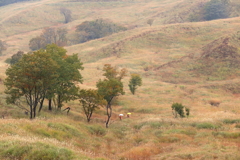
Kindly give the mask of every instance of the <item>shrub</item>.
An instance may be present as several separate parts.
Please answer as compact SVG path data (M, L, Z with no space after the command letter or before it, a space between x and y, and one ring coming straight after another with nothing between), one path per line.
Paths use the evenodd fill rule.
M210 105L218 107L220 105L221 101L217 99L212 99L207 102L210 104Z
M229 124L240 123L240 119L225 119L224 118L223 123Z
M202 122L204 123L199 123L195 125L196 128L201 129L216 129L220 127L219 125L215 125L211 123L207 122Z
M221 132L212 132L213 136L220 136L224 138L238 139L240 137L240 133L238 132L233 133Z
M37 142L35 143L28 144L28 143L17 141L5 142L7 141L2 141L0 144L0 158L3 159L22 159L41 160L50 160L57 159L59 160L72 159L74 158L73 153L69 150L64 148L60 148L46 144Z
M240 128L240 124L236 124L235 127L236 128Z
M188 117L190 114L190 109L185 107L180 103L173 103L171 107L172 107L173 114L175 117L176 119L178 116L178 115L182 118L186 116Z

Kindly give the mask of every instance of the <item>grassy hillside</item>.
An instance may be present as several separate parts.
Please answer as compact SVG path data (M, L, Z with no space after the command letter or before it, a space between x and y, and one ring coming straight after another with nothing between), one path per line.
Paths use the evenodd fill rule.
M84 81L79 87L86 88L95 88L97 81L101 78L103 65L109 63L128 70L128 77L123 79L125 95L119 97L114 101L113 110L113 116L110 122L110 127L106 130L104 123L106 119L104 107L94 113L91 123L87 123L78 101L74 101L64 104L64 108L71 107L70 115L57 111L49 112L46 107L35 120L29 120L22 110L16 106L6 104L3 83L0 83L0 116L4 115L5 119L0 119L0 159L81 159L106 159L146 160L150 159L157 160L199 159L204 160L214 159L225 160L240 160L240 122L239 93L240 75L239 27L240 23L239 12L240 3L236 0L231 1L231 11L230 18L204 22L190 22L189 17L193 13L209 0L119 0L115 1L93 0L89 1L81 0L70 1L48 0L41 0L8 5L0 8L0 38L8 43L8 48L0 58L1 73L0 78L5 79L5 71L8 66L4 61L19 50L29 51L28 44L30 39L39 35L44 27L66 27L68 31L68 39L74 38L75 27L84 21L94 20L98 18L104 18L127 27L127 31L116 33L106 37L79 44L70 44L66 47L68 54L77 53L84 63L84 69L82 73ZM136 95L132 95L127 87L131 72L141 74L144 84L137 90ZM190 118L173 118L171 106L175 101L190 108ZM64 25L64 19L59 10L62 6L72 10L73 21ZM126 115L127 111L132 113L130 118L124 117L121 122L117 116L120 112ZM149 26L146 21L154 18L153 26ZM219 102L219 106L212 106L210 102Z

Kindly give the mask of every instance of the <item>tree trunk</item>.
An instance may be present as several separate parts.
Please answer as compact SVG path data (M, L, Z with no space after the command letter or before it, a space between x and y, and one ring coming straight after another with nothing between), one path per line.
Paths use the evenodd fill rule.
M30 119L34 118L33 117L33 110L31 105L30 107Z
M106 128L108 128L110 119L112 114L112 110L111 105L109 102L106 107L108 108L106 108L107 110L107 117L108 115L106 123Z
M44 99L46 98L43 98L40 103L40 106L38 111L40 114L41 108L42 110Z
M51 111L52 111L52 99L49 99L48 106L48 110Z
M62 106L61 101L61 97L62 96L58 95L58 109L61 109Z

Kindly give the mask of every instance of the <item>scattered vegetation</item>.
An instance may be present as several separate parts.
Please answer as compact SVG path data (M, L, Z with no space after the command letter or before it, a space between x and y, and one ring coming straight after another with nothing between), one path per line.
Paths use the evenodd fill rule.
M129 82L129 86L128 84L130 90L133 95L134 95L137 88L137 87L142 85L142 79L139 74L131 74L131 78Z
M65 23L67 23L71 22L72 18L72 14L71 10L70 10L66 8L60 8L60 12L64 17L65 19Z
M4 83L7 88L5 92L8 96L6 101L8 103L15 104L30 113L30 119L35 118L38 105L39 105L39 112L42 110L44 99L53 99L56 95L56 100L57 108L61 109L63 101L67 101L72 100L77 93L77 88L73 82L82 82L82 77L80 73L79 74L79 69L83 69L82 64L77 57L77 55L67 56L66 51L62 48L55 45L49 45L46 50L40 50L32 53L24 54L22 58L16 63L7 69L6 73L7 77ZM21 97L25 97L25 101L29 107L29 109L23 107L22 101ZM51 110L50 104L48 109Z
M111 35L111 34L116 33L121 31L125 31L126 29L125 27L118 25L110 21L102 19L97 19L94 21L86 21L76 27L76 31L78 34L78 42L81 43L91 40L100 38Z
M88 122L90 122L93 112L97 109L99 109L99 106L104 105L105 105L106 102L101 95L99 95L97 90L93 90L91 89L87 90L81 89L83 90L80 90L79 96L79 100L82 105L84 113L85 113L86 117Z
M6 42L5 42L1 40L0 41L0 55L4 54L3 53L3 50L4 52L7 48L7 46Z
M188 117L190 114L190 110L191 109L187 108L180 103L173 103L171 107L172 107L173 114L176 119L178 116L178 115L182 118L184 118L186 115Z
M113 99L120 95L123 95L124 93L123 88L123 84L121 81L126 75L127 70L124 68L119 71L118 72L117 67L110 66L112 65L110 64L105 64L103 69L104 73L103 76L105 76L105 79L103 80L100 79L97 83L96 85L98 89L98 93L103 96L107 103L106 107L107 117L106 124L106 128L108 128L110 119L112 115L112 103Z
M67 37L66 39L67 30L64 28L52 28L48 27L44 29L43 28L42 34L39 36L32 38L29 43L29 48L34 51L34 50L45 49L48 44L53 44L53 43L59 46L65 46L67 43Z
M12 65L16 63L23 57L24 53L23 51L18 51L16 54L12 55L12 56L9 63Z
M151 26L152 26L152 25L154 21L154 19L148 19L147 22L148 25Z

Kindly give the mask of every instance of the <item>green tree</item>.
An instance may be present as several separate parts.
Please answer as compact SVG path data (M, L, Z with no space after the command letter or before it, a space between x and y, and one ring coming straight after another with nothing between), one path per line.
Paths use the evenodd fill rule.
M148 25L151 26L152 26L152 25L154 21L154 19L148 19L147 22Z
M22 58L16 63L6 70L7 77L4 83L6 87L5 93L8 95L7 99L7 103L17 104L21 101L21 97L25 97L25 100L28 106L29 106L30 118L35 118L36 114L36 110L38 106L43 100L49 88L56 83L56 81L58 78L57 70L59 66L58 66L56 62L52 60L51 56L47 53L42 51L37 51L30 54L24 54Z
M105 79L101 80L101 78L97 83L98 93L103 96L106 101L107 101L106 108L107 115L106 128L108 128L110 119L112 115L112 100L116 97L124 94L123 88L123 84L121 81L124 76L126 76L126 69L124 68L119 71L118 70L116 67L113 67L109 64L105 64L103 69L104 73Z
M137 88L137 87L142 85L142 79L139 74L131 74L131 78L129 82L129 86L128 84L130 90L133 95L134 95Z
M38 36L36 37L31 39L29 43L29 48L34 51L37 50L45 48L47 43L46 42L44 38L40 36Z
M97 90L90 89L88 90L83 89L81 90L80 91L79 96L79 100L82 105L84 113L86 116L88 122L90 122L91 118L92 115L95 110L99 108L100 105L105 105L106 103L106 102L101 95L99 95Z
M12 65L16 63L21 59L24 54L24 52L22 51L18 51L16 54L12 55L10 62L11 66Z
M117 32L126 30L126 28L122 26L115 24L112 22L106 20L100 19L98 19L94 21L86 21L82 23L76 27L76 32L79 33L79 42L82 43L86 41L88 41L94 39L101 38L112 34Z
M208 2L207 2L204 7L204 11L203 12L204 16L203 16L205 20L212 20L216 19L227 18L229 14L228 7L229 9L229 1L227 0L212 0Z
M54 85L48 90L47 98L51 101L53 97L55 101L58 109L61 109L63 102L66 102L77 98L78 88L75 84L82 83L82 76L79 71L79 70L83 70L82 63L79 58L77 54L69 55L66 54L67 51L65 49L54 44L50 44L52 45L48 45L45 51L45 52L50 54L53 60L60 66L57 71L58 75L58 79ZM48 110L51 110L50 106ZM50 102L49 105L51 105Z
M65 46L67 43L67 39L66 34L67 36L67 30L64 28L57 28L46 27L48 28L44 28L40 36L35 37L30 40L29 44L29 48L32 50L34 50L45 49L48 44L55 44L59 46Z
M65 19L65 23L67 23L71 22L72 18L71 14L72 16L72 14L71 10L70 10L66 8L60 8L60 13L63 14L63 15Z

